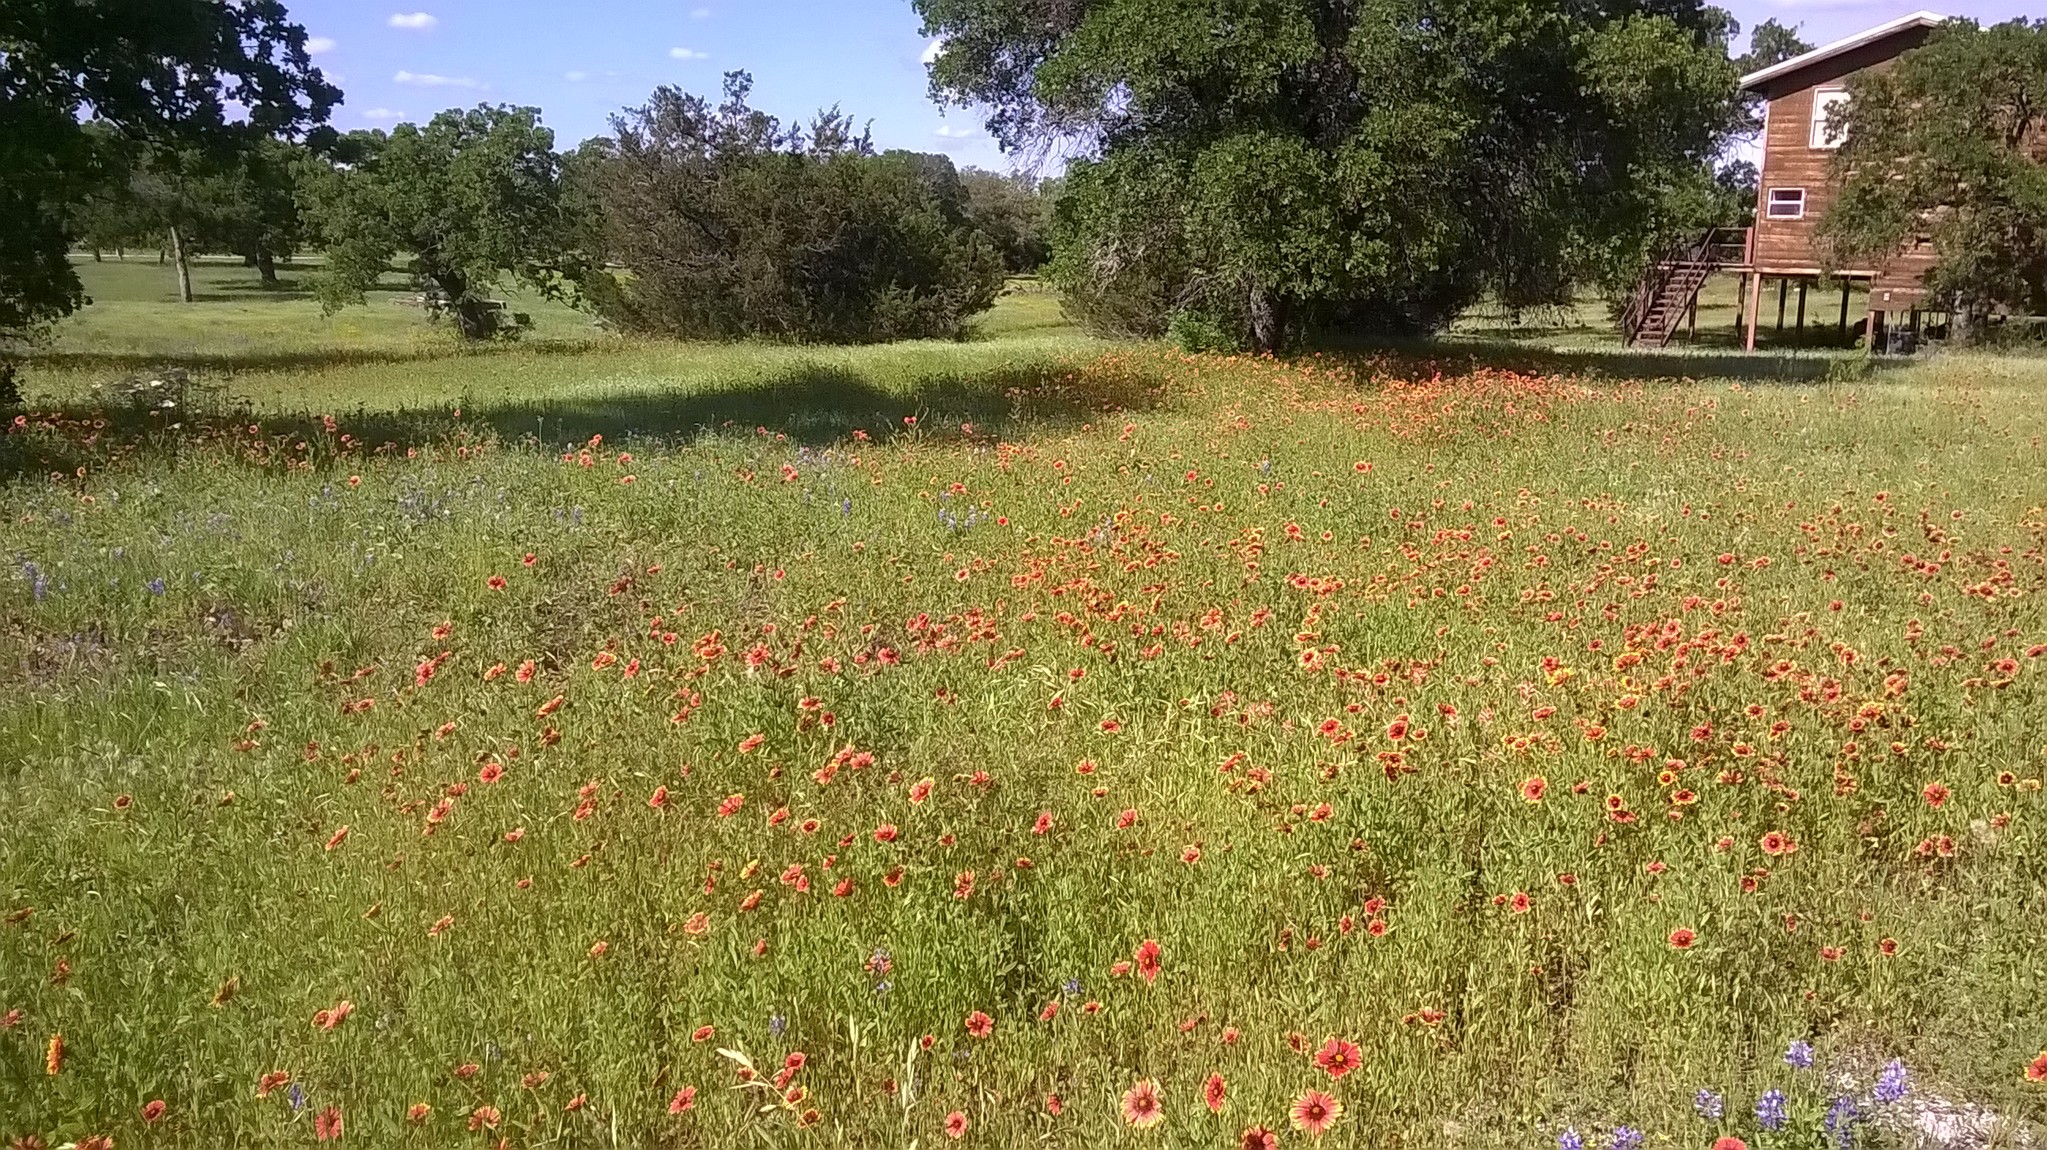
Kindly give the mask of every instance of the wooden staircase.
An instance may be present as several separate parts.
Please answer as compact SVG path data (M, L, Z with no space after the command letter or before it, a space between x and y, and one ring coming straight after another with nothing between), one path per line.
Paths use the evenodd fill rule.
M1625 342L1632 346L1666 347L1684 322L1704 284L1715 271L1747 266L1750 229L1742 228L1713 228L1672 247L1651 264L1635 287L1620 324Z

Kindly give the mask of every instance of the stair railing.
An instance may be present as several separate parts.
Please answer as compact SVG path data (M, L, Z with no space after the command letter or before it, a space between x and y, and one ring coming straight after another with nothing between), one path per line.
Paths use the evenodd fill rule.
M1625 343L1634 343L1667 290L1680 275L1694 269L1708 273L1728 264L1741 264L1747 261L1749 228L1714 228L1671 246L1652 262L1638 281L1622 314L1621 325Z

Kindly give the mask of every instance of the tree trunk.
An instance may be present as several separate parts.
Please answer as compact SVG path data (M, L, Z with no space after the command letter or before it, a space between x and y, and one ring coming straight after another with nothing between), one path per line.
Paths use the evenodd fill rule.
M193 296L188 256L180 233L174 225L168 232L176 265L179 299L181 303L189 304L193 302Z
M103 262L102 250L95 245L92 250L93 259L95 263L99 263Z
M1250 285L1248 305L1253 350L1262 353L1277 352L1285 333L1286 311L1285 301L1274 295L1261 285L1254 282Z
M445 297L444 305L452 315L458 331L465 340L481 340L492 335L494 318L479 300L472 298L467 291L466 277L457 271L433 276L435 283Z
M274 288L279 284L273 255L267 246L259 246L254 257L254 262L259 271L261 280L265 287Z

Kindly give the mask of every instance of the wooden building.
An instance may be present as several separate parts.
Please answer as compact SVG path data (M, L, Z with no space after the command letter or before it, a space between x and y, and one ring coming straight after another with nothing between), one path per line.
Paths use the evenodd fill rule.
M1748 229L1724 228L1688 240L1659 259L1642 280L1623 315L1623 334L1633 343L1666 344L1695 308L1699 289L1714 272L1733 271L1742 277L1741 299L1745 346L1752 351L1765 308L1765 288L1774 285L1778 328L1782 328L1795 290L1797 328L1806 327L1809 294L1823 276L1816 228L1840 187L1833 163L1842 140L1829 129L1828 111L1847 100L1846 82L1857 73L1886 68L1902 54L1923 44L1945 17L1924 10L1882 24L1742 77L1741 90L1760 94L1766 103L1755 224ZM1875 266L1837 269L1832 278L1841 286L1838 325L1849 326L1850 283L1868 287L1867 329L1872 347L1880 346L1887 322L1918 326L1924 289L1922 277L1935 259L1930 240L1920 239Z
M1841 140L1828 126L1828 110L1847 101L1846 80L1859 73L1887 68L1899 55L1921 45L1946 17L1923 11L1901 17L1743 77L1741 89L1760 94L1766 102L1756 217L1748 246L1745 346L1753 350L1766 280L1776 280L1780 298L1795 284L1802 316L1807 293L1821 274L1815 231L1840 186L1832 164ZM1930 240L1921 239L1876 266L1838 269L1836 279L1843 281L1842 318L1845 324L1848 297L1845 281L1860 281L1869 287L1868 329L1873 344L1884 329L1887 316L1918 312L1924 291L1922 278L1935 259Z

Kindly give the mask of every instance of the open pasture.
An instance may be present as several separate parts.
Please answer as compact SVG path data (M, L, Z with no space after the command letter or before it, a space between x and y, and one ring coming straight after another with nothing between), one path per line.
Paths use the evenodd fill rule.
M2036 365L1955 357L1849 380L1828 361L1561 353L1477 342L1272 362L1090 342L1022 312L1002 339L836 351L622 344L593 333L460 354L409 328L295 362L294 345L343 339L286 300L289 329L179 356L249 404L94 411L87 383L155 361L117 341L65 344L27 375L33 410L8 437L0 623L0 1136L160 1145L892 1145L1431 1146L1698 1146L1904 1145L1926 1099L1984 1107L2003 1146L2047 1120L2047 991L2045 483L2046 392Z

